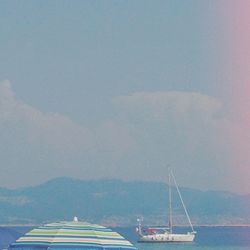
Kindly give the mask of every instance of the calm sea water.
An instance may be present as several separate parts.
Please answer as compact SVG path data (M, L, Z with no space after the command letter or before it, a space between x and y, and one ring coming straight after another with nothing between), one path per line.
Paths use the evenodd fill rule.
M250 250L250 227L196 227L197 234L194 242L186 244L160 243L137 243L137 236L135 232L134 228L112 228L116 231L120 233L138 247L139 250L200 250L210 250ZM0 227L0 249L7 247L8 245L23 234L31 229L27 227ZM183 228L177 228L175 231L181 232L186 230Z
M205 250L250 250L250 227L196 227L197 234L194 243L175 243L177 244L169 243L137 243L137 237L133 229L127 229L117 228L116 230L128 239L137 246L139 250L200 250L198 249ZM188 230L184 228L176 228L174 232L185 232Z

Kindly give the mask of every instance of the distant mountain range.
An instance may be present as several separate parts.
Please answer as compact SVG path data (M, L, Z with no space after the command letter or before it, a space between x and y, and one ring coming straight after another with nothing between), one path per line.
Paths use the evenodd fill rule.
M126 182L118 180L106 180L86 181L67 178L58 178L37 186L12 190L3 188L0 188L0 224L37 224L61 220L70 220L77 215L79 219L95 223L99 223L110 226L122 226L135 225L137 217L144 217L144 224L153 225L163 225L167 223L168 207L168 190L166 184L154 182L142 182L138 181L130 182ZM211 191L202 191L186 188L181 188L182 195L191 218L194 224L219 225L240 225L250 224L250 195L239 195L227 192ZM173 191L173 196L177 198L173 200L174 222L179 225L187 223L185 216L175 193L177 191Z

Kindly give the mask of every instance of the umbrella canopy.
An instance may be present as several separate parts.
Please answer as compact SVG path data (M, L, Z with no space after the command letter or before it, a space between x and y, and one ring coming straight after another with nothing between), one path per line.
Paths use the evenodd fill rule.
M60 248L61 249L105 249L123 249L134 250L136 249L132 244L119 234L115 232L108 228L95 224L91 224L84 222L72 221L74 222L63 222L47 224L32 230L21 237L11 244L9 248L11 250L46 250L50 249L51 250Z

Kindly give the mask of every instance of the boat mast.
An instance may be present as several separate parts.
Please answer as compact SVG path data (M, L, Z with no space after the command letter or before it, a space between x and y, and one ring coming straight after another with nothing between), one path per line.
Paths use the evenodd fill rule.
M136 228L136 232L141 236L143 236L141 226L141 222L142 220L138 218L137 220L138 224Z
M179 196L183 207L189 223L193 233L194 232L195 232L192 224L188 213L183 200L179 189L177 183L173 174L172 171L170 173L174 181L174 183L175 185Z
M168 182L169 194L169 230L171 234L172 232L172 199L171 184L171 173L169 170L169 178Z

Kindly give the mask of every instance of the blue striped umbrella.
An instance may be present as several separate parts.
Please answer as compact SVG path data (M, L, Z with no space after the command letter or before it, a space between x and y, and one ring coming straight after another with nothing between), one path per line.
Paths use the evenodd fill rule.
M136 248L127 240L119 234L115 232L108 228L95 224L91 224L84 222L72 221L74 222L65 222L51 223L37 228L30 231L10 245L9 250L51 250L60 248L61 249L99 249L114 249L112 250L121 249L136 250Z

